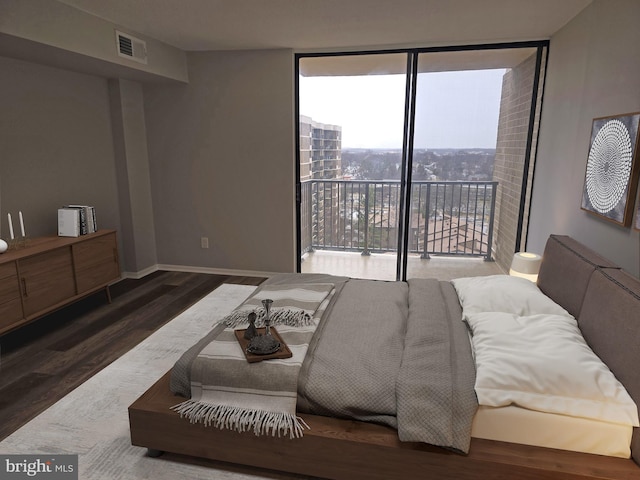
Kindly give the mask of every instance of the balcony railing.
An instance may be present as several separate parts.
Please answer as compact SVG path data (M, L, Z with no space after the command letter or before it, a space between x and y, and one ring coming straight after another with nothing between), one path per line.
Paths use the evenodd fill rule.
M400 223L400 181L388 181L308 180L302 183L301 196L301 236L303 253L317 249L351 251L358 251L365 255L372 253L396 252L398 248L398 227ZM484 256L486 260L491 260L491 254L497 182L418 181L412 183L408 246L409 253L420 254L423 259L432 255Z

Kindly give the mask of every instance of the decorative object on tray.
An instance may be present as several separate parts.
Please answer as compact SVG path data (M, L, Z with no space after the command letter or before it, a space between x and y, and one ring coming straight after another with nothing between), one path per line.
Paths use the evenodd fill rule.
M244 330L243 338L247 340L250 340L258 334L257 331L255 324L257 316L255 312L250 312L248 315L248 319L249 325L246 330Z
M8 248L8 244L4 240L0 239L0 253L1 253L5 252Z
M271 320L270 315L271 307L273 303L273 299L263 299L262 302L264 308L266 313L265 314L264 325L265 323L265 335L270 335L270 330Z
M270 310L273 303L273 299L264 299L262 301L266 314L264 321L265 328L256 329L255 324L257 316L255 312L250 312L247 317L249 324L248 328L244 330L236 330L236 336L249 363L252 363L273 358L290 358L292 354L275 330L270 325Z
M269 327L265 327L265 334L263 335L259 334L253 337L249 343L246 349L247 353L252 353L258 355L265 355L270 354L275 352L279 349L281 344L274 338L270 331L267 331Z
M248 363L255 363L272 359L283 359L292 357L292 352L274 327L271 327L269 338L272 337L277 344L277 348L271 352L263 353L254 353L250 347L251 342L244 337L245 330L241 329L235 331L236 338L239 343ZM257 328L257 336L253 337L253 339L262 338L266 337L265 332L265 328Z
M252 353L258 355L265 355L273 353L279 350L281 344L272 336L270 332L266 332L266 328L264 336L259 334L257 336L253 337L246 349L247 353Z
M243 336L243 338L247 338L247 331L249 331L249 336L251 336L249 343L244 350L248 353L258 355L266 355L275 353L280 349L281 343L276 340L271 334L270 327L270 308L273 303L273 299L263 299L262 301L266 314L264 321L265 326L264 331L264 335L260 334L254 334L253 336L249 329L253 326L255 331L255 322L256 316L255 312L252 312L248 315L249 327Z
M581 208L586 211L623 226L630 226L633 214L633 202L638 181L638 176L640 168L638 158L638 129L640 118L640 112L609 117L596 118L593 121L589 154L586 169Z

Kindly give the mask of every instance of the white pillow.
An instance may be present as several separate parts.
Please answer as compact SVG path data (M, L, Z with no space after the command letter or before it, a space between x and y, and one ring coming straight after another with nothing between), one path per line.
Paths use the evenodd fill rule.
M457 278L452 281L458 295L465 319L476 313L485 312L501 312L510 313L520 316L525 316L537 314L546 314L569 315L567 311L540 291L536 284L524 278L505 275L494 275L492 276Z
M588 418L620 424L638 426L638 409L623 386L585 342L574 318L563 315L535 315L522 317L512 313L485 312L470 315L467 321L473 333L472 339L477 370L475 389L481 405L497 407L513 404L533 410Z

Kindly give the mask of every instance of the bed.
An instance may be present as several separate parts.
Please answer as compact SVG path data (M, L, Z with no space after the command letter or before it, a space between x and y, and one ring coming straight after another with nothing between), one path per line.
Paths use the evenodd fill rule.
M482 337L486 312L470 310L464 285L425 279L412 283L376 282L376 288L392 288L399 299L413 290L414 301L405 306L402 301L391 302L390 310L427 311L429 319L406 323L406 338L361 337L364 326L354 320L349 327L334 323L334 317L356 318L348 305L339 302L346 290L370 290L370 286L354 280L328 277L309 281L339 285L339 293L325 306L330 320L314 334L299 374L304 377L316 362L329 362L324 371L335 369L331 343L346 338L358 346L346 352L344 361L353 363L363 348L385 355L397 349L401 352L385 359L385 365L397 365L395 400L378 385L380 402L362 402L362 392L348 402L350 408L332 404L331 391L313 378L298 393L298 416L308 427L300 438L275 437L212 427L188 421L172 408L186 400L176 392L176 367L162 377L129 408L132 445L146 447L151 455L166 452L310 476L334 479L386 479L417 475L435 478L520 478L524 479L581 478L623 479L640 478L640 429L626 425L621 435L626 436L632 458L621 458L604 454L582 453L593 446L571 446L590 437L603 438L611 423L593 419L579 425L561 423L560 431L579 432L549 449L549 444L559 435L542 426L540 417L509 405L503 407L479 406L469 394L480 374L458 366L473 360L479 361L478 352L471 348L476 336ZM640 377L635 370L640 362L640 328L637 311L640 306L640 281L568 236L552 235L546 244L538 284L539 290L573 318L589 348L607 365L635 405L640 404ZM434 403L451 403L441 426L434 430L426 420ZM354 378L346 368L341 383L357 382L370 371L371 378L382 375L376 359ZM364 318L385 307L375 300L381 296L376 290L366 303ZM437 375L426 376L435 357L445 357L454 369L436 366ZM429 391L427 411L412 401ZM460 397L461 402L434 401L449 389L449 397ZM382 406L371 412L360 407L382 402ZM274 289L279 282L292 282L290 278L269 281ZM434 349L435 355L419 354L427 346ZM402 371L403 364L413 364L418 369ZM604 427L597 435L589 434L595 427ZM307 277L297 276L295 282L307 282ZM450 320L442 324L439 319L444 316ZM621 438L618 430L611 438ZM506 323L512 319L504 312Z

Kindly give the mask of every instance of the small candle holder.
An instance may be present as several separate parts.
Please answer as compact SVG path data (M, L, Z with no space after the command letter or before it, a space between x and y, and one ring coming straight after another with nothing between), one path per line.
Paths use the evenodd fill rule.
M8 249L6 250L18 250L26 248L30 243L30 240L28 236L24 236L26 237L16 238L8 241Z
M7 240L8 247L7 250L16 250L24 248L29 244L29 240L25 233L25 229L24 218L21 210L18 214L20 230L19 231L21 235L19 238L14 236L14 232L13 219L11 213L7 213L7 216L10 238L11 236L11 240Z
M265 327L265 335L270 335L270 325L271 321L270 316L270 311L273 300L271 299L263 299L262 302L266 312L264 321Z
M270 327L271 320L270 319L270 311L273 300L271 299L263 299L262 303L265 309L265 316L264 320L265 330L265 335L256 335L252 337L246 350L249 353L260 355L272 354L276 352L280 349L281 345L271 334Z

